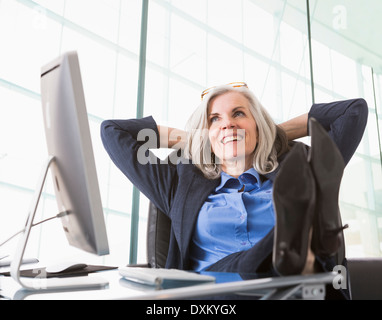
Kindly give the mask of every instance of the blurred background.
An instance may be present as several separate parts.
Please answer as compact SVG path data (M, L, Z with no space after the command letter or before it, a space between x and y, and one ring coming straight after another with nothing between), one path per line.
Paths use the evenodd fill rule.
M182 128L193 111L199 105L201 90L211 86L236 81L246 81L277 123L307 112L314 103L361 97L369 103L369 118L364 137L356 153L346 169L341 187L340 204L343 221L351 227L345 231L347 257L381 256L382 242L381 108L382 104L382 21L380 17L382 2L377 0L82 0L0 0L0 242L23 228L36 184L47 155L40 97L40 67L66 51L76 50L79 55L97 169L111 252L107 257L95 257L69 246L58 219L34 228L27 249L27 256L53 260L70 260L117 265L146 261L146 230L148 203L146 198L133 190L133 186L111 162L102 145L99 132L101 120L152 115L159 124ZM50 175L49 174L35 221L53 216L58 213ZM0 249L0 254L12 254L18 241L13 240Z

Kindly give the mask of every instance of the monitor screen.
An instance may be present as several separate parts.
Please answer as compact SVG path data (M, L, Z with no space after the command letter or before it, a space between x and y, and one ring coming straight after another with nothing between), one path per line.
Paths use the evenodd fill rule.
M81 76L77 52L68 52L41 68L41 94L46 140L49 155L55 158L50 168L52 175L56 198L59 211L68 213L61 218L64 232L68 240L69 244L85 251L99 255L109 254L109 249L95 163Z

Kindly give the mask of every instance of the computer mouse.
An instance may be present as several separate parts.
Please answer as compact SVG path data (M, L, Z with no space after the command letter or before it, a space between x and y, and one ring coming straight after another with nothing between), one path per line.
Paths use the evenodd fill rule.
M64 262L58 264L46 267L46 272L51 273L59 273L77 271L82 270L86 268L87 266L87 264L82 263Z

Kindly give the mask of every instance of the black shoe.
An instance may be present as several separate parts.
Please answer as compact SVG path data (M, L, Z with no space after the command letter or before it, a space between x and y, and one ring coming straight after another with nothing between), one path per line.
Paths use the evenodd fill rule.
M327 257L335 255L338 251L340 247L344 245L343 230L347 225L343 227L342 225L338 203L340 185L342 178L345 165L343 158L335 143L330 137L326 131L315 119L311 118L309 122L311 141L311 147L309 155L309 160L316 183L316 210L313 225L313 230L311 248L315 255L323 257Z
M276 222L274 235L273 264L275 271L281 275L288 275L299 274L303 271L306 261L309 242L309 236L312 225L313 217L315 210L315 184L314 177L307 159L307 151L305 146L301 143L297 143L289 153L283 162L279 172L274 182L273 191L273 197L274 207L276 214Z

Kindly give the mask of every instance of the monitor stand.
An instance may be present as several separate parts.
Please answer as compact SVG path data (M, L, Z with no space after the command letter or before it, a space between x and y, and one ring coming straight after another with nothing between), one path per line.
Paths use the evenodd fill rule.
M34 220L38 205L45 182L48 171L51 165L55 160L55 156L49 156L49 157L44 165L37 187L35 191L29 211L25 228L22 233L13 259L11 265L11 277L25 289L34 291L39 290L45 290L49 291L54 290L69 290L92 289L103 288L108 285L108 281L100 277L91 277L87 276L77 277L53 278L46 278L36 274L36 278L30 279L20 277L20 269L30 233L33 226L33 220Z

